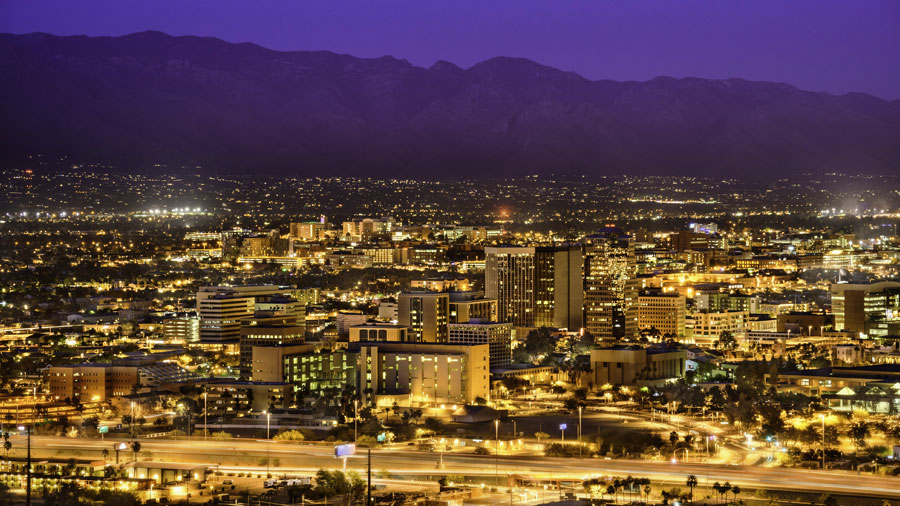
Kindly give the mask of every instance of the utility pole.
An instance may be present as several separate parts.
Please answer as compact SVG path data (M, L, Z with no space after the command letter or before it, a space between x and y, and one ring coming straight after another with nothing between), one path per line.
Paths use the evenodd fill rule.
M579 458L582 458L582 445L583 447L582 440L582 406L578 406L578 414L579 418L578 423L578 431L579 453Z
M270 413L266 410L267 424L267 436L266 445L267 455L266 460L267 474L267 478L271 478L270 467Z
M494 419L495 431L495 482L499 487L499 475L498 470L499 460L499 419Z
M208 428L208 392L204 390L203 396L204 394L204 440L206 442L209 429Z
M26 506L31 506L32 474L31 466L32 468L31 451L31 427L27 427L27 457L26 466L27 464L26 473ZM26 427L22 426L18 430L26 430Z
M359 401L358 399L354 399L354 442L358 442L358 405Z

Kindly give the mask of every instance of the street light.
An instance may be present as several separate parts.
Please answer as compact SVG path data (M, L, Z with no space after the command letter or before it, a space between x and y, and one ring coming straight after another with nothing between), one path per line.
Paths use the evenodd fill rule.
M358 403L359 403L358 399L354 399L354 441L355 443L358 439Z
M31 427L19 426L18 429L21 432L27 430L27 459L26 466L27 464L26 473L26 506L31 506L32 475L31 446Z
M582 445L583 447L582 440L582 406L578 406L578 431L579 453L579 458L582 458Z
M822 469L825 470L825 453L826 449L825 436L825 413L820 415L822 422Z
M270 467L270 419L271 413L266 410L264 413L266 414L267 422L267 438L266 445L267 455L266 460L267 474L267 478L271 478ZM346 464L346 458L345 461Z
M499 454L499 419L494 419L495 431L495 483L499 484L498 462Z
M207 439L208 431L208 392L204 390L203 394L204 398L204 441L208 440Z

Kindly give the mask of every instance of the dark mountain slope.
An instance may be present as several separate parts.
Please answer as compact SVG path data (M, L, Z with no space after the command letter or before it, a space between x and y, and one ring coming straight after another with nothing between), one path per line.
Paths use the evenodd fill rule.
M424 69L391 57L363 59L326 52L276 52L251 44L232 44L213 38L173 37L157 32L144 32L121 37L58 37L42 34L0 36L0 165L13 166L30 154L63 155L74 161L108 163L127 170L200 165L205 172L264 172L291 175L333 174L422 177L521 173L751 175L763 177L799 171L897 172L900 168L900 104L861 94L833 95L803 91L784 84L751 81L658 78L645 82L594 81L523 59L496 57L465 70L445 61Z

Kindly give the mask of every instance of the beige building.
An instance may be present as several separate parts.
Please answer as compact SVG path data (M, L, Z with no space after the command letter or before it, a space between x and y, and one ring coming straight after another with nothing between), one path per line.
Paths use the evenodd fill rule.
M703 347L712 347L719 338L723 332L730 332L738 341L745 336L749 326L749 313L745 311L726 311L722 312L706 312L692 313L687 317L686 334L687 340Z
M197 295L197 309L200 320L200 341L212 345L233 344L239 341L242 321L251 319L254 315L257 299L283 294L286 290L274 285L261 285L259 286L217 286L201 287Z
M391 323L377 322L368 322L349 327L349 342L407 342L409 338L409 328L403 325Z
M900 283L883 281L869 284L858 284L836 283L831 285L830 291L835 330L861 333L866 331L866 322L873 318L883 318L890 319L900 315Z
M606 384L615 385L633 385L640 381L651 381L682 377L685 372L686 351L682 350L676 350L663 347L651 347L645 348L637 347L615 346L615 347L592 350L590 358L593 387L598 388Z
M54 400L70 399L74 401L89 402L103 402L112 397L131 394L140 377L138 368L131 366L115 366L108 364L78 364L80 365L50 367L47 373L47 381L50 393Z
M465 323L473 319L479 319L489 321L498 321L498 305L496 299L484 298L481 292L451 292L449 305L450 309L450 323Z
M315 345L311 344L290 344L286 345L258 346L251 347L251 361L252 365L250 378L254 382L281 382L286 381L284 361L285 357L300 354L307 354L315 352Z
M449 321L449 295L445 293L423 292L406 292L400 294L398 298L398 323L409 328L410 341L430 343L448 343L449 333L448 327Z
M638 295L636 311L637 315L637 325L639 330L655 329L663 336L668 335L676 337L684 337L686 327L686 299L683 295L671 294L660 294L656 295Z
M300 344L304 343L305 330L304 326L288 324L261 324L257 325L245 325L241 328L240 343L240 372L242 378L251 378L253 371L253 351L255 347L291 344Z
M424 290L440 292L450 291L467 292L471 286L468 278L436 278L432 279L410 280L410 288L416 290Z
M410 403L474 403L477 398L490 399L489 344L471 345L392 343L379 343L374 345L362 344L359 348L358 362L359 376L358 386L361 391L371 388L376 398L380 395L396 396L401 395L408 396Z
M319 221L311 222L290 223L290 235L291 239L303 241L315 241L324 238L328 225L327 220L325 216L321 216Z
M307 392L314 395L329 394L351 385L360 393L371 389L374 403L380 398L389 404L395 401L402 405L442 403L474 403L477 398L490 399L489 344L465 345L392 342L353 342L346 349L313 351L305 349L290 351L286 347L279 356L274 350L254 348L254 360L281 361L285 380L292 383L294 392Z
M178 317L167 319L162 322L162 329L163 339L168 343L177 344L181 344L198 341L200 337L200 322L198 317L186 316L184 317Z
M490 370L501 369L509 366L511 362L511 343L513 331L513 326L509 323L499 323L487 321L481 321L472 319L466 323L451 323L449 327L449 343L454 344L489 344Z

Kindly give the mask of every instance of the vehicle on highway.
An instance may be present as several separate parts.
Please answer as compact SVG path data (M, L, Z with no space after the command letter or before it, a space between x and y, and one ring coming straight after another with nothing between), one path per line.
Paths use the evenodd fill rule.
M263 483L263 488L273 488L275 489L283 487L303 485L310 485L312 481L311 477L288 478L279 479L275 478L271 479L266 479Z

